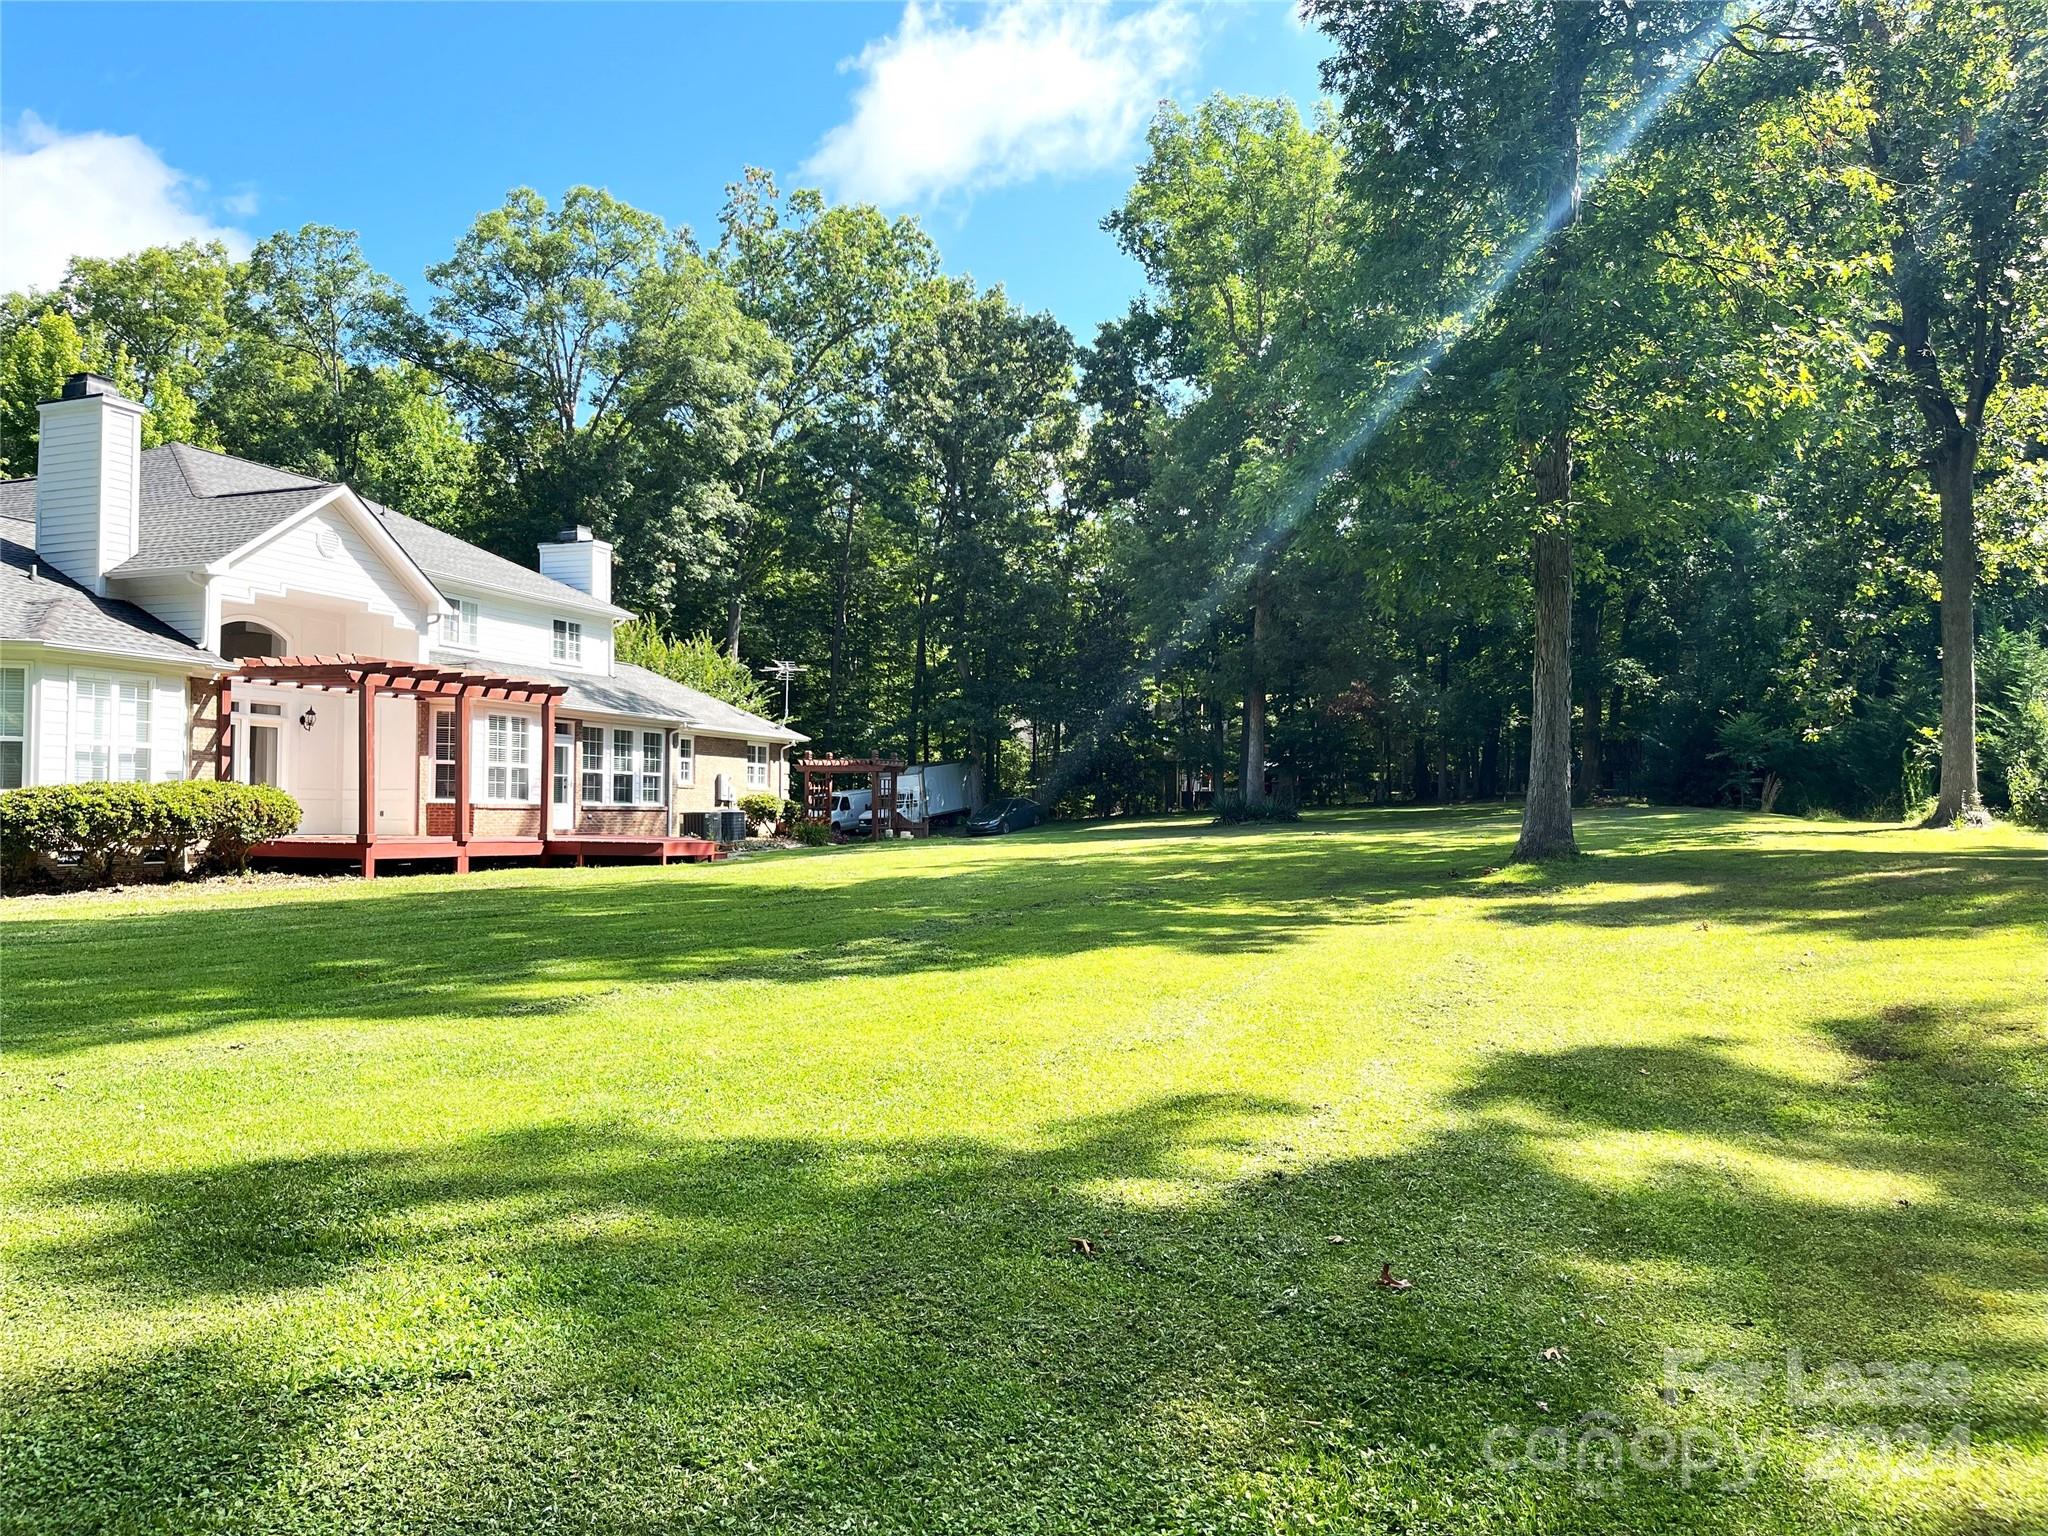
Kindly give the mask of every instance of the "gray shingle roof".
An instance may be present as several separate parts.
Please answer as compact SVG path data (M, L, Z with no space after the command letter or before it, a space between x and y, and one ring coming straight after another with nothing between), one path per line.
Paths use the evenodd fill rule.
M108 574L121 577L198 569L219 560L335 490L336 484L175 442L141 453L140 534L137 551ZM365 503L430 581L497 591L568 610L628 619L631 613L410 517L365 499ZM0 514L34 518L34 478L0 484Z
M525 662L497 661L458 651L436 651L428 658L436 664L470 668L486 667L568 686L561 707L572 714L577 710L678 722L701 732L792 744L808 741L808 736L737 708L646 669L624 663L615 663L613 676L604 677L537 667Z
M597 613L621 620L634 616L627 610L605 603L579 590L471 544L450 533L373 502L366 502L409 556L436 582L459 587L482 587L565 609Z
M15 515L14 497L0 493L0 642L36 642L60 648L132 656L141 660L219 670L227 665L133 603L97 596L48 566L37 567L34 556L35 529L32 514L25 520Z
M139 534L137 551L108 574L123 577L200 568L233 552L288 517L334 491L333 485L180 444L170 444L142 453Z

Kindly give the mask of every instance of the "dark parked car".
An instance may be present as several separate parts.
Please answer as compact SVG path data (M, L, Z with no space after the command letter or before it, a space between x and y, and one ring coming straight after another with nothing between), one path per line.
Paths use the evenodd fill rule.
M1018 797L994 803L974 813L964 825L967 835L997 835L1034 826L1045 820L1041 807L1029 799Z

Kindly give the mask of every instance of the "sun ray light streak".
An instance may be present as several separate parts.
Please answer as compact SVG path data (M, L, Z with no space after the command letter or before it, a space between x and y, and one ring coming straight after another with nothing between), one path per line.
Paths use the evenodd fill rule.
M1428 381L1441 362L1488 313L1526 267L1567 223L1575 196L1579 200L1625 160L1640 137L1684 87L1697 79L1737 27L1733 4L1682 49L1663 78L1646 94L1610 141L1584 166L1579 188L1554 202L1466 303L1437 323L1437 338L1402 365L1392 380L1353 411L1349 424L1279 495L1272 511L1183 616L1172 637L1158 649L1148 670L1156 676L1189 650L1212 619L1295 534L1325 488L1384 431ZM1106 733L1120 726L1137 706L1142 673L1126 675L1115 701L1091 730L1052 767L1043 792L1049 802L1095 753Z

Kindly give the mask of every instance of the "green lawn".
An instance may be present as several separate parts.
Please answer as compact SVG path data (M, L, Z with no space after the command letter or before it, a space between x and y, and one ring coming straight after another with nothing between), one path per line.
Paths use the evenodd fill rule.
M9 902L0 912L5 1018L0 1088L0 1529L41 1530L968 1531L2042 1531L2048 1498L2048 840L1643 810L1584 816L1585 858L1561 872L1494 871L1514 833L1506 812L1325 814L1270 830L1150 822L754 859L721 867L536 871ZM1933 1403L1813 1390L1841 1361L1953 1362Z

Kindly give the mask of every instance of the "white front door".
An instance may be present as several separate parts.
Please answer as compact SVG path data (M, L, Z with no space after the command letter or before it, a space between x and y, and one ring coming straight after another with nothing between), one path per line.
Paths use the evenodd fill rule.
M568 832L573 826L573 808L571 802L571 775L575 768L575 735L570 727L557 725L552 743L549 796L551 830Z

